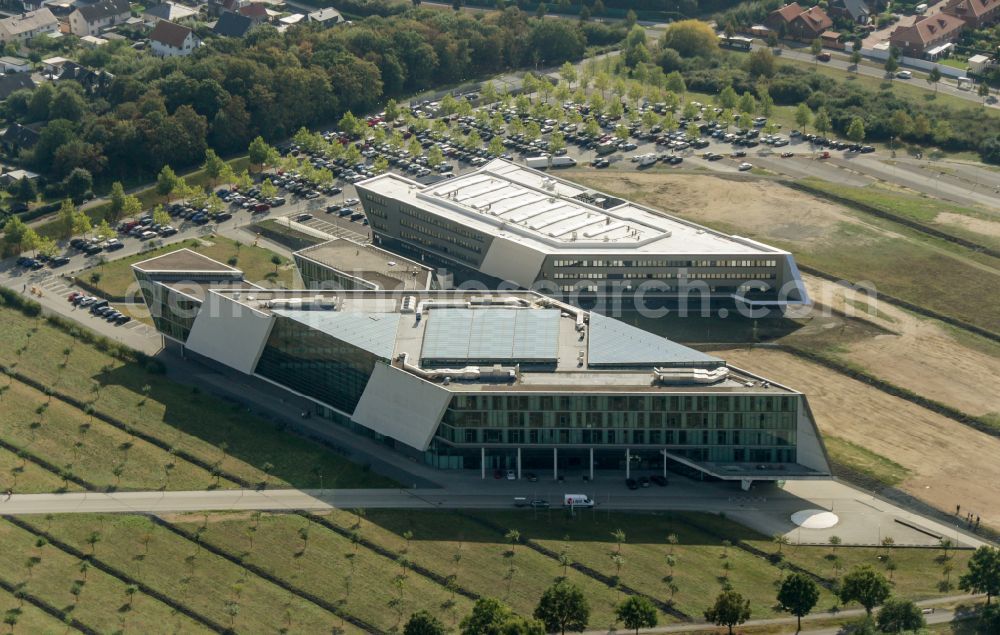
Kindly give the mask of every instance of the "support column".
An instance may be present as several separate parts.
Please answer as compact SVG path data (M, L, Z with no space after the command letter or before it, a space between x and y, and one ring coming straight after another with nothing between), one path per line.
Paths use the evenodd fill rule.
M554 447L553 450L553 480L557 480L558 476L558 448Z
M663 459L663 477L666 478L667 476L667 456L666 451L665 449L661 451L661 452Z
M592 483L594 479L594 450L592 446L589 450L589 478Z
M630 453L627 447L625 451L626 467L626 479L630 478Z
M517 479L520 480L522 475L521 447L517 447Z
M481 447L481 477L484 481L486 477L485 452L485 447Z

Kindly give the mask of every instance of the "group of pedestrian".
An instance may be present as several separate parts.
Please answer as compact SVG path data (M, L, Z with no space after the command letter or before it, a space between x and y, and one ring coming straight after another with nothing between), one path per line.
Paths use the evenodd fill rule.
M974 531L978 531L981 520L980 516L971 512L967 512L965 518L968 528ZM956 516L961 515L961 506L959 503L956 507Z

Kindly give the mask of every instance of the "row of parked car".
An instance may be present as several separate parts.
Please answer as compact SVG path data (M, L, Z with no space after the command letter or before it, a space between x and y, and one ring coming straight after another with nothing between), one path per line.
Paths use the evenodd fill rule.
M92 315L105 319L108 322L117 325L122 325L131 321L131 317L118 311L112 307L106 299L101 299L94 296L90 296L74 291L67 296L67 300L75 306L79 308L87 308Z
M49 256L45 254L39 254L34 257L22 256L17 259L16 264L24 269L36 271L44 268L47 263L50 268L57 268L65 265L70 262L69 258L62 256Z

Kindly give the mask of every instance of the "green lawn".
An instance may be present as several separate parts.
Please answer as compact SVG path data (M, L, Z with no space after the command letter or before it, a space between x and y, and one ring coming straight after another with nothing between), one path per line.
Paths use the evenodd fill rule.
M289 259L279 256L281 264L276 267L271 261L275 252L248 244L237 245L236 241L220 235L210 235L205 237L185 241L116 260L84 270L77 274L78 278L95 286L106 296L114 297L133 296L141 300L131 266L135 263L183 248L187 248L220 262L239 268L244 272L246 280L264 286L293 286L295 268ZM91 282L93 273L100 274L97 284Z
M888 486L894 486L904 481L909 474L909 470L885 457L845 439L828 435L823 438L831 460Z
M48 614L40 608L26 602L20 602L12 593L5 591L0 591L0 610L5 618L10 615L16 616L16 624L12 627L14 632L29 633L36 635L64 635L68 633L78 633L79 631L71 626L67 626L64 622Z
M119 570L126 571L137 580L174 601L209 619L242 632L277 633L291 624L291 631L302 633L329 633L332 627L341 625L340 618L311 602L290 594L276 585L219 556L209 552L193 542L154 525L148 518L137 516L68 515L57 517L47 524L51 535L85 553L92 553L87 538L95 531L101 535L95 550L97 559ZM119 605L114 600L125 596L110 590L104 610L110 613ZM226 608L229 602L237 603L238 612L232 617ZM164 632L161 625L136 632ZM46 524L35 517L28 520L37 527ZM140 540L149 535L148 549ZM162 624L172 624L166 616Z
M25 582L27 594L70 612L86 626L107 633L123 618L132 632L162 632L168 624L173 631L199 633L207 629L154 598L157 592L201 619L231 626L238 632L330 632L359 633L344 617L359 620L377 629L395 633L415 609L428 609L454 631L473 603L463 592L500 598L524 616L532 613L542 591L563 575L563 567L554 555L544 555L530 545L568 555L567 578L582 589L592 609L590 629L617 628L610 610L620 592L589 574L620 575L620 582L661 601L669 599L667 555L674 556L675 607L700 622L702 610L721 589L724 574L734 589L750 599L753 619L784 616L773 608L777 582L785 572L774 557L753 555L747 547L773 555L777 547L766 537L717 516L694 513L583 513L571 520L564 512L488 511L450 514L428 511L370 510L363 514L336 509L319 517L339 530L294 514L216 513L174 514L163 519L175 529L161 526L144 516L82 514L26 517L27 530L0 520L0 579L11 586ZM914 600L956 593L943 584L947 576L940 549L884 549L839 547L835 559L830 547L786 545L782 549L782 560L831 582L857 564L873 564L893 579L894 593ZM69 589L83 575L72 549L95 559L75 609ZM951 583L964 571L970 551L950 552ZM620 550L612 534L617 528L625 532L620 573L609 556ZM125 575L143 585L126 611ZM824 588L816 611L829 610L837 600ZM36 544L36 535L44 534L66 545ZM520 532L514 549L505 535L510 528ZM677 618L660 614L660 624L677 623ZM668 545L667 534L677 535L677 545ZM95 531L98 541L92 546L87 540ZM40 559L28 568L31 555ZM887 567L886 553L895 567Z
M992 247L1000 248L1000 237L973 231L955 223L940 222L938 218L941 214L955 214L975 219L1000 223L1000 217L985 210L972 207L965 207L931 197L894 191L880 184L875 184L860 188L842 185L815 178L807 178L798 181L809 188L864 205L914 221L959 237Z
M5 336L0 339L0 363L39 382L110 415L144 435L157 439L161 445L198 458L206 465L217 465L223 474L232 474L251 483L268 482L272 487L320 487L342 487L394 487L394 482L371 472L326 447L293 434L245 411L242 407L167 380L134 363L125 363L38 318L29 318L11 309L0 308L0 319L5 327ZM76 469L106 487L110 466L99 463L122 456L119 447L129 436L96 420L87 435ZM163 450L135 440L122 479L122 487L162 487L168 454ZM65 412L65 423L54 423L50 416L37 431L35 445L61 465L71 461L82 413ZM43 397L23 386L4 397L4 408L21 404L16 423L0 435L16 434L22 442L30 440L30 423L38 418L33 409ZM204 471L176 457L168 488L207 486ZM38 487L44 484L30 485L22 479L18 487ZM221 487L233 486L222 479ZM16 401L12 394L24 395Z
M471 611L472 600L451 593L441 585L409 570L402 579L403 569L394 560L353 544L351 540L333 531L294 515L269 515L261 518L259 525L251 518L210 522L202 537L206 542L242 557L245 562L258 566L272 574L341 607L348 612L385 631L401 628L410 614L420 609L427 609L449 624ZM193 516L184 529L193 532L199 523ZM305 544L297 532L308 526L308 540ZM252 550L248 529L255 527Z
M80 560L50 544L38 548L34 535L6 521L0 521L0 544L5 545L0 551L0 577L6 583L12 585L24 584L24 590L30 595L66 613L92 629L104 633L127 631L138 633L148 633L169 631L189 633L206 633L211 631L195 621L174 612L169 606L141 592L134 596L131 609L127 609L126 583L91 566L85 573L80 571ZM153 569L143 561L131 561L134 549L124 557L130 560L127 565L129 571ZM70 592L76 580L83 581L82 592L77 596ZM33 557L39 560L29 569L28 560ZM106 545L108 552L116 549L115 545ZM20 632L26 633L33 632L24 627ZM139 535L134 535L132 541L136 541Z
M173 456L164 449L129 434L56 399L49 399L45 394L14 380L4 402L7 423L0 430L0 439L10 446L19 448L68 471L101 490L121 489L150 490L167 486L180 490L201 490L216 486L216 480L208 470ZM234 483L221 479L217 485L224 487L236 487ZM26 475L18 485L31 485L31 475ZM44 478L40 485L49 483ZM44 412L37 412L44 405Z
M522 546L517 547L512 560L507 557L510 548L501 531L486 527L462 515L427 512L407 512L387 510L368 510L360 532L365 538L394 552L401 552L407 548L407 542L403 536L409 530L413 535L406 554L409 559L443 576L455 576L456 584L480 595L498 597L524 616L531 614L544 590L565 573L569 580L581 588L591 607L591 626L596 629L612 625L617 592L605 584L571 568L564 570L558 561ZM356 523L356 517L347 511L335 510L327 516L330 521L350 530ZM661 615L663 621L673 620ZM517 523L509 528L521 528ZM515 572L510 576L510 564ZM551 511L556 517L561 512Z

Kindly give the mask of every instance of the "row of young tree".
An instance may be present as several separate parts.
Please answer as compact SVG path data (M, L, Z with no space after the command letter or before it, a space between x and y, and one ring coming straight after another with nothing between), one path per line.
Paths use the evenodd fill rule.
M581 57L588 42L584 30L575 21L535 19L514 8L475 17L465 14L415 8L403 15L362 19L348 29L295 28L281 34L268 25L255 29L245 38L212 38L189 57L161 59L138 52L122 43L110 43L86 61L116 76L107 88L89 92L73 81L45 83L32 90L15 91L1 108L7 123L45 123L36 146L22 151L22 163L54 181L64 181L75 169L86 170L96 181L133 180L155 175L163 165L188 166L198 163L208 146L223 154L241 151L257 134L273 141L287 138L302 126L313 127L336 120L346 111L369 112L384 100L509 69L554 64Z
M460 625L462 635L538 635L584 631L590 622L590 607L583 591L562 577L543 593L531 618L516 615L510 608L495 598L480 598ZM892 596L892 583L871 565L858 565L845 575L838 585L837 594L842 604L857 603L865 610L865 617L854 624L853 632L859 635L892 634L918 631L927 625L921 608L911 600ZM970 559L968 572L962 576L960 587L970 592L987 594L987 604L979 617L977 632L987 635L1000 633L1000 606L992 603L992 597L1000 592L1000 550L981 546ZM776 601L781 610L797 617L797 630L801 630L801 618L811 613L820 599L820 587L812 574L797 572L785 576L778 589ZM727 628L730 635L735 627L748 621L752 614L749 600L732 588L722 591L704 611L706 622ZM615 616L623 626L638 633L639 629L658 626L659 612L652 599L642 595L630 595L616 606ZM403 631L405 635L443 635L448 632L446 626L428 611L422 610L412 614Z

